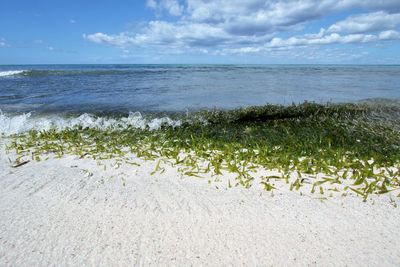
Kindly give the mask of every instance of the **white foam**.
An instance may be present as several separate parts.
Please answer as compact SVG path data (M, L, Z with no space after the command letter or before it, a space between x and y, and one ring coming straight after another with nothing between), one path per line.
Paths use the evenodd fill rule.
M27 71L25 70L10 70L8 71L0 71L0 77L10 76L15 75L21 74Z
M64 118L59 116L33 117L30 113L14 116L10 116L3 114L0 109L0 133L7 135L26 132L30 130L48 130L53 128L60 130L70 127L74 127L77 126L101 129L124 129L130 127L142 129L147 128L151 130L158 130L161 126L166 125L175 127L181 125L181 121L177 120L173 120L167 117L151 119L146 119L138 112L133 112L129 113L129 116L116 119L116 118L97 117L86 113L74 118Z

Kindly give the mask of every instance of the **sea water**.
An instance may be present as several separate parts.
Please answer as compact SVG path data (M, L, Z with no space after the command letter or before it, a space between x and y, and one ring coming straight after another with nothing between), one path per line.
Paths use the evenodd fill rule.
M155 121L143 121L142 114L151 113L192 112L197 110L214 108L229 109L254 105L301 103L305 101L323 103L359 102L367 100L396 101L400 100L400 66L394 65L240 65L31 65L18 65L16 66L0 66L0 132L18 132L33 128L48 128L54 126L69 126L78 124L97 125L107 125L114 114L125 116L126 123L141 126ZM175 124L164 116L160 122Z

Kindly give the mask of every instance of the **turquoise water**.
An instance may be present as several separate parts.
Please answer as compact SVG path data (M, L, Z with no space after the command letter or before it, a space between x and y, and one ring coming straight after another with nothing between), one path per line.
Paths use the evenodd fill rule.
M205 108L231 108L270 103L281 104L299 103L308 100L322 103L331 102L355 102L360 100L380 98L394 100L400 99L400 66L349 66L327 65L264 65L260 66L248 65L36 65L32 66L21 65L19 66L0 66L0 110L5 114L21 114L29 112L36 115L42 114L119 113L126 113L130 111L151 112L164 112L194 110Z

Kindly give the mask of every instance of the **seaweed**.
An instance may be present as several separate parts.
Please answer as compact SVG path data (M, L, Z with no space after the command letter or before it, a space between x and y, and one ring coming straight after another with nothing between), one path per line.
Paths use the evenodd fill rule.
M179 165L181 171L185 176L202 177L201 173L210 173L217 176L227 172L236 174L236 183L247 188L252 186L255 170L262 169L276 171L280 175L261 178L261 184L266 191L276 190L276 185L269 180L281 180L286 182L292 190L299 190L306 183L312 183L311 193L317 191L325 197L328 191L347 193L348 189L365 200L372 194L382 194L400 189L399 169L400 155L400 109L396 106L391 106L360 104L327 104L303 103L305 104L287 106L269 105L231 110L203 110L189 116L181 116L181 126L172 126L164 125L157 130L140 129L132 127L120 128L110 127L106 129L74 127L60 130L54 129L44 131L32 130L26 133L13 136L8 148L13 149L20 155L27 155L31 153L33 159L39 160L42 155L52 153L58 157L68 154L75 154L82 158L87 157L99 160L106 159L125 160L129 152L144 160L158 160L156 167L152 174L165 171L161 164ZM352 181L349 186L344 186L348 180ZM296 177L291 182L289 177Z

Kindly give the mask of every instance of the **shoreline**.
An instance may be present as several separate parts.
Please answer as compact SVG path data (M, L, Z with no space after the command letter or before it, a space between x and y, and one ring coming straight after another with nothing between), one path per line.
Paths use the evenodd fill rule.
M129 161L130 156L160 161L167 160L172 166L181 165L181 174L195 177L204 174L221 175L223 171L236 174L235 182L247 188L252 186L255 174L254 170L265 170L264 176L260 178L265 190L270 191L275 189L274 182L283 180L291 190L298 190L306 184L312 184L311 193L318 191L321 195L354 192L366 201L371 194L383 194L400 190L400 149L399 106L387 107L350 104L330 105L323 105L312 103L306 103L287 107L274 105L270 105L225 111L221 110L212 110L199 112L190 117L173 120L167 117L148 119L144 118L138 113L133 113L126 117L118 119L97 118L86 115L70 121L66 124L39 123L39 128L34 125L24 124L23 132L9 135L9 149L15 151L18 155L14 160L14 165L24 164L25 159L40 161L54 154L58 159L68 154L96 159L114 159L118 164ZM153 173L164 170L158 163Z
M0 265L92 265L96 266L133 265L204 265L219 266L223 265L366 266L398 266L400 262L400 233L397 226L400 220L399 173L399 139L397 109L377 114L353 105L328 107L312 104L288 107L267 106L229 111L210 111L192 123L183 122L178 126L161 126L157 129L129 127L129 123L89 127L77 125L61 129L38 129L8 136L2 135L0 142Z

